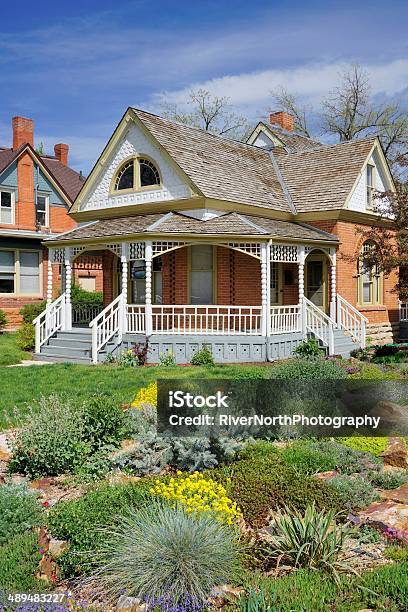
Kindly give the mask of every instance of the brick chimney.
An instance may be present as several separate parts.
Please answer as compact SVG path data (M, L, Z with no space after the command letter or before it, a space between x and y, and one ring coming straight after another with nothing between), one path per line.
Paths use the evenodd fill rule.
M54 145L54 152L56 157L63 165L67 166L68 164L68 158L69 146L63 143L59 143Z
M13 141L13 150L18 149L22 144L29 143L33 148L34 144L34 124L32 119L22 117L18 116L12 117Z
M279 126L285 130L290 132L294 131L294 117L288 113L283 111L279 111L270 114L269 118L270 124Z

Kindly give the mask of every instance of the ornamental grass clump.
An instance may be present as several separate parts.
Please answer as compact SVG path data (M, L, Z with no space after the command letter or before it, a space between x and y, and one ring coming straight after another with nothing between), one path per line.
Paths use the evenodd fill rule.
M106 596L115 602L124 593L130 597L136 597L149 602L162 602L160 610L183 610L201 609L205 604L213 587L230 581L237 569L239 551L236 531L205 513L188 513L180 504L174 507L161 503L154 503L137 511L131 509L113 532L105 532L106 545L98 556L100 564L92 578Z
M304 514L296 511L292 511L286 506L283 510L279 509L275 514L268 543L269 557L278 565L284 565L297 568L319 569L329 571L337 581L339 577L339 571L351 571L350 566L338 559L343 551L347 535L347 530L336 525L336 514L333 510L327 511L318 511L313 503L306 507Z
M177 471L179 478L170 478L168 482L159 481L151 488L150 492L172 502L172 507L179 503L184 507L187 513L210 514L218 521L232 524L237 520L242 518L242 514L236 502L232 501L227 495L226 490L222 484L217 483L210 478L206 478L197 472L189 475L182 475L182 472Z

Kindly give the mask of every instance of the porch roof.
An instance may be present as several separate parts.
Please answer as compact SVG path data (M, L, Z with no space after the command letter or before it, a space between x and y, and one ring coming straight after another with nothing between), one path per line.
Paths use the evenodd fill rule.
M83 241L89 242L94 239L107 238L116 239L144 235L170 236L174 235L181 236L195 235L208 236L241 236L286 239L338 243L337 236L303 223L290 222L232 212L224 214L205 220L200 219L178 212L171 212L101 220L78 227L73 230L45 240L49 246L66 242L79 243Z

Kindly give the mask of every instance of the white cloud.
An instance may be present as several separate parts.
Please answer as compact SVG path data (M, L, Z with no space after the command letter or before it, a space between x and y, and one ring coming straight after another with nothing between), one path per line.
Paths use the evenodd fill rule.
M315 102L335 87L338 82L339 74L345 70L349 64L340 62L326 64L316 63L295 68L273 69L225 76L201 82L192 83L189 87L156 95L156 101L160 102L164 96L168 102L183 103L186 99L189 90L201 87L216 95L229 97L233 105L240 106L260 106L270 102L270 91L283 87L311 103ZM408 81L408 60L400 59L383 64L371 65L362 65L369 74L373 94L383 93L392 96L406 88Z

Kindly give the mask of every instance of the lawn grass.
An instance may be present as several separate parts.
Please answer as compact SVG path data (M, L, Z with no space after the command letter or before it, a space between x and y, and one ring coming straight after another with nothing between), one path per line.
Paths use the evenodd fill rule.
M138 389L159 378L240 378L267 377L271 366L255 366L223 365L211 367L159 367L129 368L103 365L93 366L70 364L52 364L41 366L35 366L24 368L0 368L1 393L0 398L0 430L10 427L15 423L14 408L19 416L24 416L27 410L27 404L41 397L54 394L63 395L81 400L87 398L94 393L105 392L117 399L118 403L128 403L133 399Z
M0 336L0 366L5 366L19 363L23 360L30 359L31 357L31 353L23 351L17 346L17 337L16 333L2 333Z

